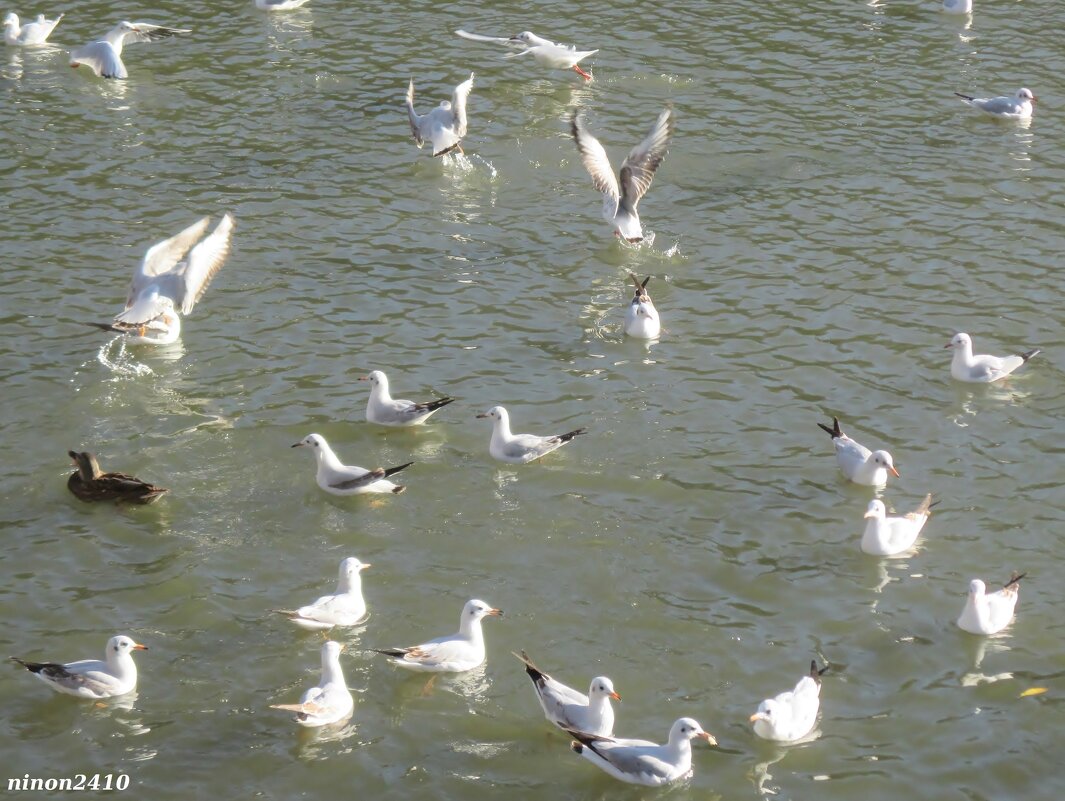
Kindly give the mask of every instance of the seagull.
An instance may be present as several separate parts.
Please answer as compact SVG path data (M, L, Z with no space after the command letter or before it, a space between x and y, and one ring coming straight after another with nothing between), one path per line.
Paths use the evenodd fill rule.
M1000 118L1020 120L1030 118L1033 113L1033 104L1037 101L1034 95L1028 88L1022 88L1017 90L1013 96L1002 96L990 98L977 98L956 92L953 93L969 105L977 109Z
M674 131L673 109L667 108L659 116L642 142L632 149L622 164L619 182L603 146L587 129L578 110L572 117L571 128L583 165L592 177L593 186L604 195L602 217L614 226L616 235L631 243L640 242L644 237L637 210L638 203L650 187L655 173L666 154L669 143Z
M942 5L942 12L961 15L966 14L971 14L973 4L972 0L943 0Z
M916 510L901 517L887 517L885 505L878 499L871 500L863 517L868 520L861 541L861 550L866 553L881 556L888 556L901 553L911 548L929 517L931 507L934 503L929 492Z
M697 737L705 740L712 746L718 742L692 718L680 718L671 726L667 744L659 745L646 740L598 737L572 730L567 731L576 739L571 745L572 750L613 777L628 783L650 786L660 786L692 776L690 739Z
M389 392L389 382L385 373L375 369L366 376L358 378L362 381L369 381L372 387L366 410L366 420L371 423L388 426L401 427L423 425L429 417L441 408L453 402L453 398L445 397L422 403L401 399L393 399Z
M13 12L9 12L3 19L5 44L12 46L27 46L44 44L55 28L65 15L61 13L53 20L49 20L42 14L38 16L36 21L20 26L19 16Z
M474 599L465 604L461 614L459 631L455 634L437 638L416 646L403 648L375 649L379 653L389 656L394 664L407 669L422 672L465 672L480 666L486 657L481 621L486 616L503 617L502 610L491 607L483 601Z
M485 413L476 415L477 418L489 418L494 421L489 450L491 456L500 461L516 464L523 464L538 459L562 446L577 436L586 433L586 429L580 428L560 435L544 436L529 434L512 434L510 429L509 414L503 406L494 406Z
M627 309L625 324L625 333L636 338L647 339L657 339L660 335L661 327L659 315L646 289L650 276L646 277L642 284L636 276L630 273L630 277L635 286L634 295Z
M411 77L406 96L406 107L411 130L417 146L421 148L427 139L432 147L434 157L444 155L456 149L462 154L461 141L467 132L467 122L466 103L473 86L474 75L471 71L470 78L455 87L451 101L441 101L439 105L427 114L419 116L414 109L414 83Z
M137 643L127 635L116 635L107 641L104 660L82 660L66 664L33 662L14 657L10 658L24 667L57 692L90 699L102 699L125 694L134 690L137 683L137 669L130 652L134 650L147 650L146 646Z
M1034 356L1040 353L1038 348L1020 354L1003 357L984 355L973 355L971 337L965 333L956 333L945 347L954 349L951 367L951 375L955 380L973 383L990 383L1007 377Z
M871 451L842 432L838 419L834 417L832 429L818 422L818 426L833 438L838 465L845 477L855 483L871 486L886 486L888 472L897 477L900 475L894 466L891 454L883 450Z
M470 33L461 29L454 32L459 36L474 41L489 42L521 47L521 52L508 54L503 58L515 58L530 53L538 63L549 68L572 69L587 81L592 80L592 75L579 68L579 62L600 51L598 49L587 51L578 51L575 47L557 44L538 36L530 31L525 31L509 38L484 36Z
M1019 595L1019 582L1027 573L1013 574L1003 588L990 594L986 593L985 584L979 579L973 579L970 583L969 593L963 610L957 621L957 625L964 630L973 634L988 635L998 633L1009 625L1013 618Z
M211 281L223 266L228 255L234 222L227 212L209 235L203 236L211 218L205 217L178 234L151 247L133 274L128 291L125 310L116 315L112 323L87 323L92 326L128 335L130 343L165 345L173 343L181 336L180 315L188 315L206 291Z
M310 0L255 0L256 7L263 10L272 11L294 10L299 8L306 4Z
M189 29L171 28L147 23L123 21L100 39L89 43L70 52L71 68L85 65L91 68L95 75L111 79L126 79L128 74L121 57L124 44L127 40L131 43L144 42L153 42L179 34L190 33Z
M314 631L326 631L336 626L354 626L364 621L367 617L366 603L362 592L361 571L372 566L353 557L347 557L340 562L338 583L335 594L322 596L311 604L295 610L271 610L287 617L299 627Z
M609 699L621 700L610 679L604 676L592 678L587 696L557 681L537 668L523 651L519 654L513 654L524 663L526 672L532 681L536 695L547 719L563 730L573 730L597 737L609 737L613 734L614 712Z
M320 488L331 494L343 496L371 493L401 493L407 488L387 480L388 477L411 466L414 461L386 469L379 467L371 471L358 466L350 466L342 464L325 439L320 435L313 433L290 447L312 447L317 461L317 469L316 480Z
M157 501L168 489L152 485L127 474L116 472L103 473L95 456L89 452L67 451L78 470L69 477L67 487L78 499L89 502L103 500L147 504Z
M317 686L309 688L303 695L299 704L287 704L271 705L271 708L295 712L295 719L298 724L305 727L320 727L345 721L352 715L354 704L352 696L346 685L339 659L343 645L333 641L326 641L321 648L321 679Z
M792 742L807 736L814 729L819 708L820 677L829 668L818 669L816 662L812 661L809 674L801 679L792 691L783 692L772 698L764 700L760 703L756 712L749 719L754 725L754 733L764 739L780 742Z

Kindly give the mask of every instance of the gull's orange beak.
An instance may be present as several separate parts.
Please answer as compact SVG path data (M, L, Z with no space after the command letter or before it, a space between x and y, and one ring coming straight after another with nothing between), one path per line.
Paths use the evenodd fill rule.
M149 650L148 647L142 644L137 643L133 645L132 649L135 650Z
M495 608L491 608L486 614L489 616L495 616L500 617L504 616L503 610Z
M749 722L753 723L764 718L761 712L756 712L749 717Z
M949 342L947 344L943 346L945 350L953 347L953 343Z
M303 442L301 441L291 445L291 448L294 448L303 446Z
M361 376L356 380L363 381L369 380L369 376Z
M707 732L703 731L697 734L696 737L706 740L708 744L716 746L717 742L715 738Z
M609 694L609 697L619 702L623 701L621 697L617 692L613 692Z
M360 567L360 571L372 567L372 563L362 563Z
M899 477L900 477L900 475L896 468L893 466L889 466L889 469L894 476Z
M479 419L482 418L486 418L490 415L488 415L484 413L480 413L474 416Z

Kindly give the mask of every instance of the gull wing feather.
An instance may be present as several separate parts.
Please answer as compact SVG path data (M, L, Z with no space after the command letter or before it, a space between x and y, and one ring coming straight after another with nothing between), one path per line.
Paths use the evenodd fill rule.
M224 264L229 252L234 221L231 215L226 212L212 233L192 249L183 272L184 290L181 302L181 313L187 316L205 292L211 281Z
M648 190L652 182L655 172L666 154L674 129L673 113L671 108L666 108L659 116L646 136L629 154L623 163L620 171L621 187L621 205L634 212L639 201Z
M201 238L209 223L209 217L204 217L178 234L151 247L146 253L141 263L133 274L127 297L126 308L130 308L138 296L145 288L159 277L171 271L197 241Z
M408 87L406 97L406 107L410 126L413 137L418 147L421 148L424 143L421 131L421 119L414 109L413 103L414 95L414 87L413 78L411 78Z
M463 38L474 41L495 43L499 44L503 44L514 47L516 43L512 42L509 38L501 37L493 37L475 34L459 29L454 31L455 34Z
M473 86L474 77L474 73L471 72L470 77L465 81L455 87L452 99L452 111L455 121L455 134L460 139L466 136L467 126L466 103Z
M140 22L133 23L136 30L127 32L123 40L127 43L140 43L153 42L180 34L190 33L192 29L180 29Z
M571 128L583 165L592 178L593 186L604 195L604 217L610 210L610 219L614 216L621 197L618 182L606 152L602 145L586 128L578 111L572 118Z
M118 51L108 41L95 41L70 52L71 65L84 65L92 69L95 75L113 79L126 79L128 74Z

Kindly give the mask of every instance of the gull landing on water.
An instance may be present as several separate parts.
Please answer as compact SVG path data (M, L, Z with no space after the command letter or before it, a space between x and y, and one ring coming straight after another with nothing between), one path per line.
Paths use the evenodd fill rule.
M289 704L271 705L271 708L297 713L295 719L298 724L305 727L319 727L346 721L352 714L355 703L346 685L339 659L344 646L338 642L328 641L321 647L321 677L318 685L307 690L303 695L299 704Z
M692 738L701 738L711 745L717 745L717 741L692 718L680 718L671 726L667 743L660 745L645 740L598 737L572 730L566 730L574 739L571 749L611 776L627 783L649 786L660 786L692 776L692 762L691 742Z
M1028 88L1020 88L1011 96L1001 96L989 98L978 98L955 92L955 95L974 108L999 118L1021 120L1030 118L1034 110L1033 105L1036 101L1034 94Z
M406 486L394 484L388 477L411 466L413 462L385 469L379 467L371 471L358 466L350 466L342 464L325 439L317 434L311 434L290 447L310 447L315 455L317 463L316 481L320 488L331 494L342 496L372 493L384 493L399 494L406 490Z
M779 742L792 742L803 738L813 730L819 709L819 695L821 684L821 677L828 668L818 669L816 662L811 661L809 674L801 679L793 689L761 702L756 712L750 716L756 734L763 739Z
M971 337L965 333L957 333L945 347L954 349L951 367L951 375L955 380L972 383L990 383L1007 377L1033 357L1041 352L1038 348L1020 354L1004 357L985 355L973 355Z
M451 101L443 100L436 108L424 115L419 116L414 109L414 83L411 77L406 96L406 108L411 131L417 145L420 149L426 140L430 141L434 157L444 155L456 149L462 154L461 141L467 132L467 119L466 106L468 97L473 87L474 73L471 72L469 79L455 87Z
M394 399L390 396L388 378L384 372L376 370L363 377L359 377L360 381L370 381L371 391L366 410L366 418L368 422L381 425L401 427L423 425L429 417L441 408L453 402L454 398L446 397L420 403L402 399Z
M354 626L366 620L367 614L366 604L362 591L361 571L372 566L367 563L361 563L356 557L347 557L340 562L338 583L335 594L320 597L311 604L295 610L271 610L285 616L298 626L304 629L314 631L325 631L337 626Z
M550 68L573 70L588 82L594 77L580 68L579 62L600 51L598 49L587 51L578 51L575 47L558 44L545 39L527 30L511 37L494 37L477 35L460 29L455 31L456 35L474 41L487 42L522 47L520 52L507 55L503 58L514 58L524 55L531 54L538 63Z
M603 146L586 128L579 111L574 113L571 123L571 130L584 166L591 176L594 187L604 195L602 217L614 226L616 234L631 243L640 242L644 237L637 210L638 203L650 187L655 173L665 156L674 130L673 109L666 108L659 116L642 142L632 149L622 164L619 176L615 176L612 166Z
M1012 620L1019 595L1019 583L1026 573L1012 575L1003 588L993 593L987 593L984 581L974 578L970 583L969 593L963 610L957 621L957 625L963 630L973 634L986 635L996 634L1008 626Z
M48 662L44 663L28 661L15 657L10 658L24 667L57 692L83 698L102 699L125 694L135 690L137 682L137 669L130 653L134 650L147 650L147 646L139 644L126 635L116 635L107 642L104 660L83 660L64 664Z
M888 472L899 478L899 474L894 466L891 454L884 450L871 451L842 432L838 419L834 417L832 429L818 422L818 426L832 437L839 468L846 478L855 483L870 486L886 486Z
M49 20L42 14L38 16L35 22L30 22L24 25L20 25L20 20L17 14L10 12L3 19L5 43L10 46L28 46L45 44L48 38L64 16L61 12L55 20Z
M121 58L124 43L153 42L180 34L191 33L191 29L179 29L139 22L135 23L122 21L102 38L70 52L71 68L85 65L91 68L95 75L111 79L126 79L129 75Z
M225 214L212 233L203 237L211 218L205 217L175 236L156 244L147 251L140 265L134 272L128 291L125 310L117 315L112 323L88 323L93 326L127 335L131 343L164 345L174 343L182 333L179 313L187 316L202 297L213 278L223 266L229 252L234 221L230 214Z
M556 450L579 435L587 433L585 428L581 428L559 435L541 436L529 434L513 434L510 429L509 414L503 406L495 406L487 412L475 416L479 418L488 418L493 420L493 430L489 447L490 456L500 461L516 464L524 464L538 459Z
M630 278L635 286L635 292L626 312L625 333L636 338L647 339L655 339L660 336L661 326L658 313L646 289L650 276L646 277L642 284L636 276L630 273Z

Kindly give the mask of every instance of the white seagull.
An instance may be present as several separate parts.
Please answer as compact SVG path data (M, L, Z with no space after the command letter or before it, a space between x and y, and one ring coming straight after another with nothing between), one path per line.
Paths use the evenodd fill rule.
M304 693L299 704L287 704L271 705L271 708L297 713L295 719L298 724L305 727L320 727L345 721L352 715L354 704L352 696L346 685L339 658L344 645L333 641L326 641L321 648L321 677L318 685L310 688Z
M324 631L331 629L335 626L354 626L364 621L367 616L367 610L362 591L361 571L370 567L370 563L363 563L355 557L347 557L340 562L338 583L335 594L322 596L311 604L295 610L272 610L289 618L293 623L307 630Z
M493 428L489 448L490 455L500 461L516 464L523 464L538 459L562 446L577 436L586 433L586 429L580 428L560 435L542 436L530 434L513 434L510 429L509 414L503 406L494 406L485 413L476 415L477 418L489 418L493 420Z
M818 426L832 437L839 468L846 478L855 483L870 486L886 486L888 472L897 477L900 475L894 466L891 454L884 450L871 451L842 432L838 419L833 417L833 429L818 422Z
M20 18L13 12L9 12L3 19L5 44L12 46L27 46L44 44L55 28L63 18L64 14L60 14L53 20L49 20L42 14L38 16L35 22L31 22L20 26Z
M453 402L453 398L445 397L426 402L417 403L409 400L392 398L389 391L389 382L385 373L379 370L375 370L358 380L370 382L371 390L366 410L366 421L375 424L400 427L423 425L429 417L441 408Z
M306 4L310 0L255 0L256 7L263 10L272 11L296 10Z
M576 739L571 745L572 750L613 777L628 783L649 786L660 786L692 776L690 739L697 737L705 740L711 745L716 745L717 741L692 718L680 718L671 727L667 743L660 745L645 740L596 737L572 730L567 731Z
M474 41L488 42L521 47L521 52L504 55L504 58L514 58L524 55L532 55L538 63L549 68L573 70L588 82L593 76L579 67L579 62L600 51L598 49L587 51L579 51L573 46L566 46L549 41L529 31L525 31L509 38L477 35L460 29L454 32L459 36Z
M1019 582L1027 573L1013 574L1003 588L993 593L987 593L984 582L974 578L970 583L969 593L963 610L957 621L957 625L964 630L973 634L988 635L998 633L1009 625L1013 618L1019 595Z
M414 83L411 77L406 96L406 108L411 131L417 145L420 149L426 140L430 142L434 157L444 155L456 149L462 154L461 141L467 132L467 114L466 109L467 99L473 87L474 75L471 71L470 78L455 87L451 101L443 100L436 108L424 115L419 116L414 109Z
M886 517L886 506L878 499L870 500L864 518L868 521L861 539L861 550L868 554L883 556L895 555L906 551L912 547L930 514L930 509L934 504L930 492L915 510L901 517Z
M230 214L225 214L212 233L203 237L210 220L206 216L180 233L151 247L134 273L128 290L125 310L116 315L112 323L88 323L92 326L128 335L132 343L166 345L178 340L181 332L180 315L188 315L206 291L211 281L224 264L229 252L234 221Z
M123 21L100 39L89 43L70 52L71 68L85 65L91 68L95 75L113 79L124 79L129 76L121 57L124 43L153 42L179 34L190 33L191 29L177 29L141 22Z
M320 435L312 433L290 447L311 447L317 462L316 480L320 488L331 494L343 496L371 493L386 493L399 494L407 488L389 481L388 477L414 464L414 461L386 469L379 467L373 470L342 464L325 439Z
M955 92L954 94L970 106L999 118L1020 120L1030 118L1033 113L1033 105L1036 101L1034 94L1028 88L1022 88L1017 90L1013 96L1001 96L989 98L978 98Z
M621 700L610 679L604 676L592 678L588 696L561 683L539 670L523 651L515 655L524 663L526 672L532 681L537 698L548 721L565 730L573 730L597 737L612 737L615 715L610 700Z
M781 693L770 699L763 700L754 714L750 716L756 734L764 739L779 742L792 742L803 738L813 730L819 709L819 696L821 684L821 675L827 670L827 666L818 670L816 662L811 661L809 674L800 679L793 690Z
M953 14L963 15L972 13L973 0L942 0L942 11L946 13Z
M665 157L674 129L673 109L667 108L659 116L644 139L632 149L622 164L619 177L615 175L603 145L587 130L578 110L572 117L571 128L583 165L592 177L593 186L605 196L601 216L615 228L616 234L632 244L644 238L637 209L637 205L651 185L655 172Z
M137 683L137 669L130 652L134 650L147 650L146 646L137 643L128 636L116 635L107 641L104 660L82 660L66 664L33 662L14 657L10 658L24 667L57 692L90 699L102 699L125 694L134 690Z
M1033 357L1041 352L1038 348L1020 354L1003 357L984 355L973 355L972 338L967 333L957 333L945 347L954 349L951 366L951 375L955 380L973 383L990 383L1004 378L1011 374Z
M625 333L636 338L647 339L655 339L660 336L661 326L659 315L646 289L650 276L646 276L642 284L636 276L630 273L630 277L635 286L635 292L626 312Z
M465 604L461 614L459 631L455 634L436 638L420 645L402 648L376 649L378 653L391 657L393 664L415 671L424 672L464 672L476 668L485 661L486 654L481 621L486 616L503 616L502 610L491 607L481 600L473 599Z

